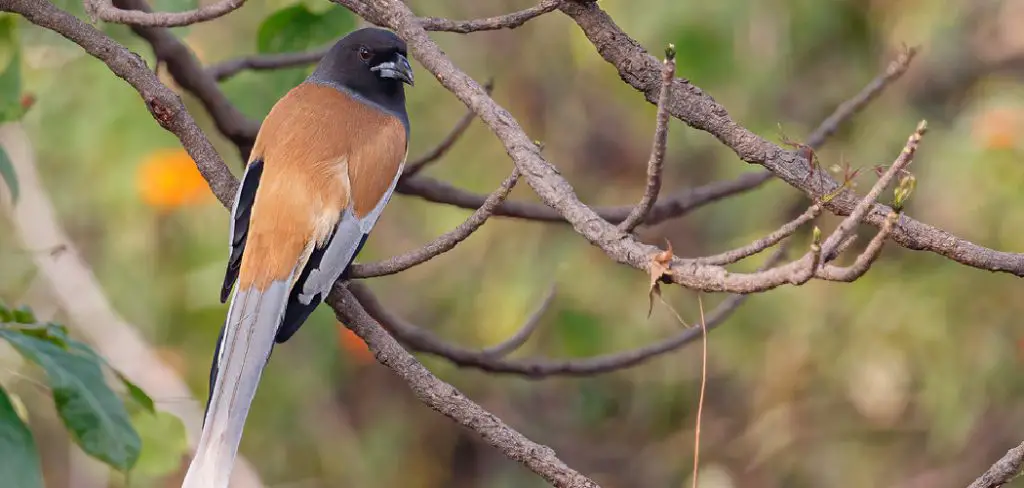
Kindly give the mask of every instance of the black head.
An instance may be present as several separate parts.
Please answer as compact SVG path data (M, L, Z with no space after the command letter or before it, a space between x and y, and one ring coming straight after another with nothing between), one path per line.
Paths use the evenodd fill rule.
M390 106L397 102L404 104L404 91L403 84L407 83L411 86L414 82L413 73L407 58L406 43L390 31L378 28L364 28L352 32L338 41L328 52L310 77L310 81L339 85L371 101Z

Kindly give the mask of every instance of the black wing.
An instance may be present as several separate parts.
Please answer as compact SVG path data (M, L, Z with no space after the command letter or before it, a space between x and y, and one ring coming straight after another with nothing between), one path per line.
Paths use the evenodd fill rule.
M230 295L232 287L238 277L246 241L252 207L263 170L263 160L255 160L248 165L243 175L231 214L230 253L220 298L221 303L225 303Z

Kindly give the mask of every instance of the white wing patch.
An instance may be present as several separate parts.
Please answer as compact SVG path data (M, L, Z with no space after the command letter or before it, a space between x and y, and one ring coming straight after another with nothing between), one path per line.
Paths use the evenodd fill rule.
M311 269L309 275L302 285L302 289L298 296L300 303L307 305L318 294L322 297L326 296L335 282L351 262L363 238L369 234L376 223L393 193L404 168L404 158L389 187L377 204L367 215L360 219L353 212L353 202L349 205L338 222L336 230L317 268Z

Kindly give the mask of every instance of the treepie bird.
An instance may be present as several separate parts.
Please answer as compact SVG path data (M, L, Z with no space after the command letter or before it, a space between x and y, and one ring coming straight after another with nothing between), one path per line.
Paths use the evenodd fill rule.
M261 125L231 211L230 253L220 301L231 297L227 318L218 338L210 375L210 391L200 440L182 488L227 488L247 415L274 344L286 342L318 306L361 249L394 190L408 154L409 125L403 84L414 85L405 43L390 31L368 27L348 34L333 46L311 75L277 102Z

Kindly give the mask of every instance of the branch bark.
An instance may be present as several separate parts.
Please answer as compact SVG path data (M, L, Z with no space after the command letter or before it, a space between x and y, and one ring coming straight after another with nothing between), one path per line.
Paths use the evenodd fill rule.
M1022 474L1022 470L1024 470L1024 442L1016 447L1011 449L999 460L995 463L984 473L972 483L967 488L998 488L1005 485Z
M326 301L334 310L338 319L365 341L379 362L389 368L407 383L418 399L436 411L448 417L460 425L477 433L486 442L539 475L552 485L561 488L599 488L598 484L569 467L559 459L551 448L533 442L462 394L459 390L436 377L404 349L378 324L366 312L360 305L358 300L342 285L336 285Z
M247 0L221 0L215 3L195 9L183 12L165 12L153 13L130 10L123 10L115 7L110 0L85 0L84 4L87 12L92 18L114 23L148 26L178 27L209 21L225 15L241 7Z
M78 45L91 55L105 63L111 71L138 91L154 119L164 128L175 135L195 162L217 198L226 206L230 205L238 183L203 132L199 128L176 94L160 82L155 74L140 57L93 27L46 1L30 0L0 0L0 10L18 13L32 23L44 28L54 31Z
M807 160L754 134L731 119L726 109L699 88L682 79L677 79L669 111L675 117L694 128L710 133L734 151L742 161L763 166L777 176L814 199L835 191L840 185L831 178L808 178L810 170ZM605 60L616 68L622 80L644 94L649 103L656 103L659 90L659 62L638 43L618 27L597 3L568 0L561 3L559 9L575 21ZM892 239L907 249L933 252L965 265L996 272L1005 272L1024 277L1024 254L998 251L981 246L904 215L891 234ZM826 209L838 215L849 215L858 201L855 193L846 190L825 205ZM876 203L868 213L864 221L880 228L891 209Z

